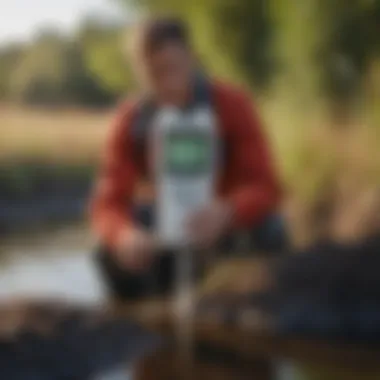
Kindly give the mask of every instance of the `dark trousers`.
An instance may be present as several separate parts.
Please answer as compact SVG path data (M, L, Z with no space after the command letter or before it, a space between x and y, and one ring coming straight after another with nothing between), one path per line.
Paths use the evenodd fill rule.
M157 295L163 295L171 292L176 276L176 259L177 255L173 251L161 252L157 255L153 264L147 272L142 274L134 274L125 269L120 267L113 259L112 253L105 247L100 247L96 253L96 260L102 275L112 295L118 298L126 300L130 300ZM217 250L220 255L234 255L235 252L245 252L249 254L253 252L262 252L266 254L276 254L285 251L288 247L288 239L285 226L281 217L277 215L270 215L262 223L248 231L242 231L241 233L226 237L221 243ZM153 227L155 222L152 208L148 206L141 206L135 209L135 218L140 224L149 229ZM194 275L196 277L200 276L202 271L202 267L196 267Z

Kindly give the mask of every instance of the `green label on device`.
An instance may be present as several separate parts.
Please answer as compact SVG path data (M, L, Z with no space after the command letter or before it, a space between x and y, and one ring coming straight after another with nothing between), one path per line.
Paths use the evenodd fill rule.
M212 158L212 143L208 134L202 133L181 133L173 133L167 136L164 152L166 168L170 173L178 175L186 175L203 174L211 170Z

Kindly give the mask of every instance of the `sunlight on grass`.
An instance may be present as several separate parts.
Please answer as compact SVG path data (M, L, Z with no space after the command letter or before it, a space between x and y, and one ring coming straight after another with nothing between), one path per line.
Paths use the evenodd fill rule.
M63 111L25 109L3 106L0 109L0 129L1 133L0 146L0 160L20 160L37 159L49 161L82 163L92 161L98 156L99 150L107 132L107 126L111 116L105 112Z
M309 206L320 201L329 194L336 192L358 191L380 185L380 155L377 120L378 113L372 103L354 117L348 117L343 126L337 126L331 120L322 102L315 101L311 106L302 108L297 98L288 93L280 93L259 101L259 109L266 126L266 130L271 143L279 172L283 179L287 195L297 200L299 209L305 209ZM36 162L45 165L85 165L94 166L98 158L107 133L109 123L112 117L111 112L76 110L56 110L19 108L12 106L0 105L0 160L10 176L13 166L19 177L18 163Z

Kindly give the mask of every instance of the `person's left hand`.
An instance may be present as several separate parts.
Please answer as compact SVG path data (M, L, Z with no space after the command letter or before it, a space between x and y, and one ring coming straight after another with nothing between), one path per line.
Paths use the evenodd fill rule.
M188 222L188 230L190 241L190 243L202 248L208 248L216 244L218 241L231 227L233 214L231 205L229 203L221 201L216 201L202 209L195 212L190 218Z

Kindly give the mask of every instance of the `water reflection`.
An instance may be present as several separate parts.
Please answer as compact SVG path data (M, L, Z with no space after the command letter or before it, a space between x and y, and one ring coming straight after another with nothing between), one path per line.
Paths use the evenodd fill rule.
M105 299L106 293L104 286L101 282L90 253L91 244L83 239L77 239L77 231L60 231L53 234L35 237L31 237L29 243L26 238L21 242L12 241L2 247L0 267L0 301L21 298L66 299L72 302L78 302L88 304L99 304Z

